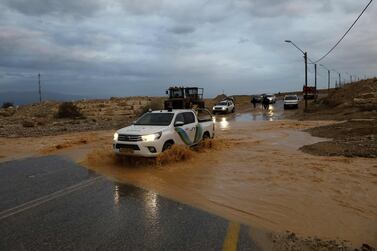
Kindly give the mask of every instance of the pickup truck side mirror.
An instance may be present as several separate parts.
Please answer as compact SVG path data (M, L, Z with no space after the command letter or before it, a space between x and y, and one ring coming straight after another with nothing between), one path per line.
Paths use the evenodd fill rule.
M175 127L183 126L184 124L184 122L182 121L176 121L174 124Z

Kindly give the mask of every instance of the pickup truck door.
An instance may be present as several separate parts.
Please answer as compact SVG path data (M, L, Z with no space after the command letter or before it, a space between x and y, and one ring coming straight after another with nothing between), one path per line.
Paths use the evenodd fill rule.
M193 144L195 137L196 128L196 124L195 115L191 112L182 112L184 113L179 113L176 117L175 122L180 121L184 122L184 125L177 127L175 127L175 130L179 137L186 145L190 145Z
M194 143L195 139L196 129L197 129L196 127L197 123L196 118L193 112L185 112L183 113L185 125L185 129L187 133L188 137L189 137L191 142Z

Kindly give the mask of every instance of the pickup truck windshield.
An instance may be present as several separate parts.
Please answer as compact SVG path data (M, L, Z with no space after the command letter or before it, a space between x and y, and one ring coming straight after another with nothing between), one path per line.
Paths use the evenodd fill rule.
M283 99L288 100L296 100L299 99L295 96L287 96Z
M174 115L173 113L146 113L136 121L134 125L140 125L159 126L166 126L170 125Z
M225 101L223 101L217 104L218 105L227 105L227 102Z

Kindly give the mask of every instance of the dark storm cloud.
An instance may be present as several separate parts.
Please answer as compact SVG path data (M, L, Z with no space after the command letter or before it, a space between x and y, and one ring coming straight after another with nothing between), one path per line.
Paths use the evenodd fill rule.
M311 58L316 59L323 55L345 31L368 1L338 0L318 0L314 1L290 0L265 1L261 0L206 0L179 1L157 0L118 0L52 1L0 0L0 90L34 88L37 73L41 72L45 87L51 91L71 92L94 95L163 95L163 90L171 84L190 83L204 87L210 97L224 90L229 93L269 92L300 89L303 81L303 59L299 51L282 41L289 38L308 52ZM377 44L377 34L373 33L375 20L372 14L376 9L373 4L351 33L331 55L322 62L332 68L360 74L372 74L376 68ZM326 75L321 68L319 79L325 81Z
M195 27L182 25L178 25L180 26L175 26L169 29L168 31L176 34L186 34L191 33L195 31Z
M135 14L138 15L153 15L157 14L161 10L163 6L162 5L164 1L160 0L146 0L142 1L136 0L127 0L125 1L119 1L119 2L124 9L129 13Z
M45 15L69 15L77 17L90 16L97 12L105 7L101 0L43 0L3 0L4 5L12 10L17 11L26 15L36 16Z

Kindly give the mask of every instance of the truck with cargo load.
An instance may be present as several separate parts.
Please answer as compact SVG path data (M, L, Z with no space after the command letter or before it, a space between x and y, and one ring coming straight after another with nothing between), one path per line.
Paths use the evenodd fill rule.
M165 110L170 109L185 109L200 108L204 108L205 104L203 98L204 89L203 88L193 87L171 87L165 92L168 96L167 100L164 101L164 108Z

